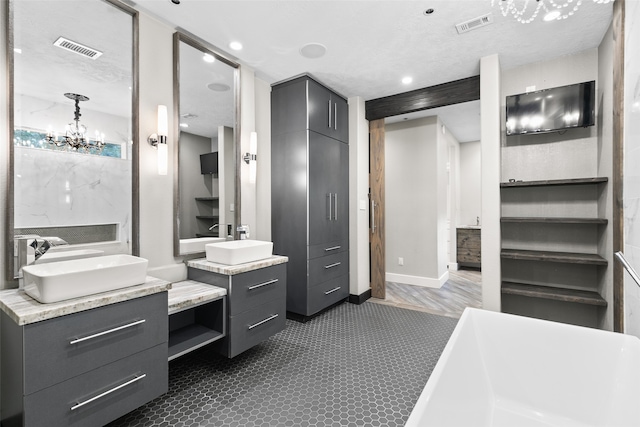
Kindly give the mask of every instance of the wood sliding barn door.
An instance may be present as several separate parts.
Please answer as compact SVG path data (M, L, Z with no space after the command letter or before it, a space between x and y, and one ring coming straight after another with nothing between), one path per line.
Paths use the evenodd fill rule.
M384 299L386 294L385 277L386 268L385 257L385 137L385 128L384 119L370 121L369 125L370 137L370 172L369 176L370 230L370 266L371 272L370 277L371 297Z

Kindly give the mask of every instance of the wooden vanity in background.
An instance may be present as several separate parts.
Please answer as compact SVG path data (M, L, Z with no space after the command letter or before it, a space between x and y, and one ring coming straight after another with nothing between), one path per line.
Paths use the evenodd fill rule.
M457 228L457 262L459 266L466 267L481 268L481 228L478 226L463 226Z

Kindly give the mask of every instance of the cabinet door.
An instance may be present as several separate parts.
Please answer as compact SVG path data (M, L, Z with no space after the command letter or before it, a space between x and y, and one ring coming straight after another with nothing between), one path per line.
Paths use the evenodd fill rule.
M336 194L338 194L338 210L340 207L339 192L341 153L341 148L345 144L323 135L309 131L309 192L308 196L309 210L309 245L317 244L336 240L335 236Z
M348 143L349 124L348 105L346 100L337 95L333 94L331 100L333 104L333 124L334 130L333 137L343 142Z
M308 121L309 129L327 136L333 137L335 131L333 127L333 104L331 100L331 93L328 89L312 80L307 80L308 100Z
M335 194L332 234L332 240L348 240L349 220L349 212L348 208L349 198L349 178L348 174L349 168L349 147L346 143L338 142L340 157L338 164L339 168L336 174L337 179L333 193Z

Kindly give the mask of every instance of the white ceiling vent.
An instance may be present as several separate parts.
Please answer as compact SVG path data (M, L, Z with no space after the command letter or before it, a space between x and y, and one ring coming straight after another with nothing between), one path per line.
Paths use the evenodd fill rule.
M61 48L78 54L91 59L96 59L103 54L102 52L70 40L63 37L59 37L54 43L53 45Z
M491 13L484 15L467 21L456 25L457 33L461 34L493 23L493 17Z

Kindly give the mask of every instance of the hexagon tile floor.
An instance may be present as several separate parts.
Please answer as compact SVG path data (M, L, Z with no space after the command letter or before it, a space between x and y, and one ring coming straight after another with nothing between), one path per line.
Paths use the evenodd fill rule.
M114 422L108 426L160 426L164 427L199 426L402 426L406 421L457 322L455 319L368 302L361 305L345 303L304 324L288 320L285 330L233 359L225 359L204 347L169 363L169 392Z

